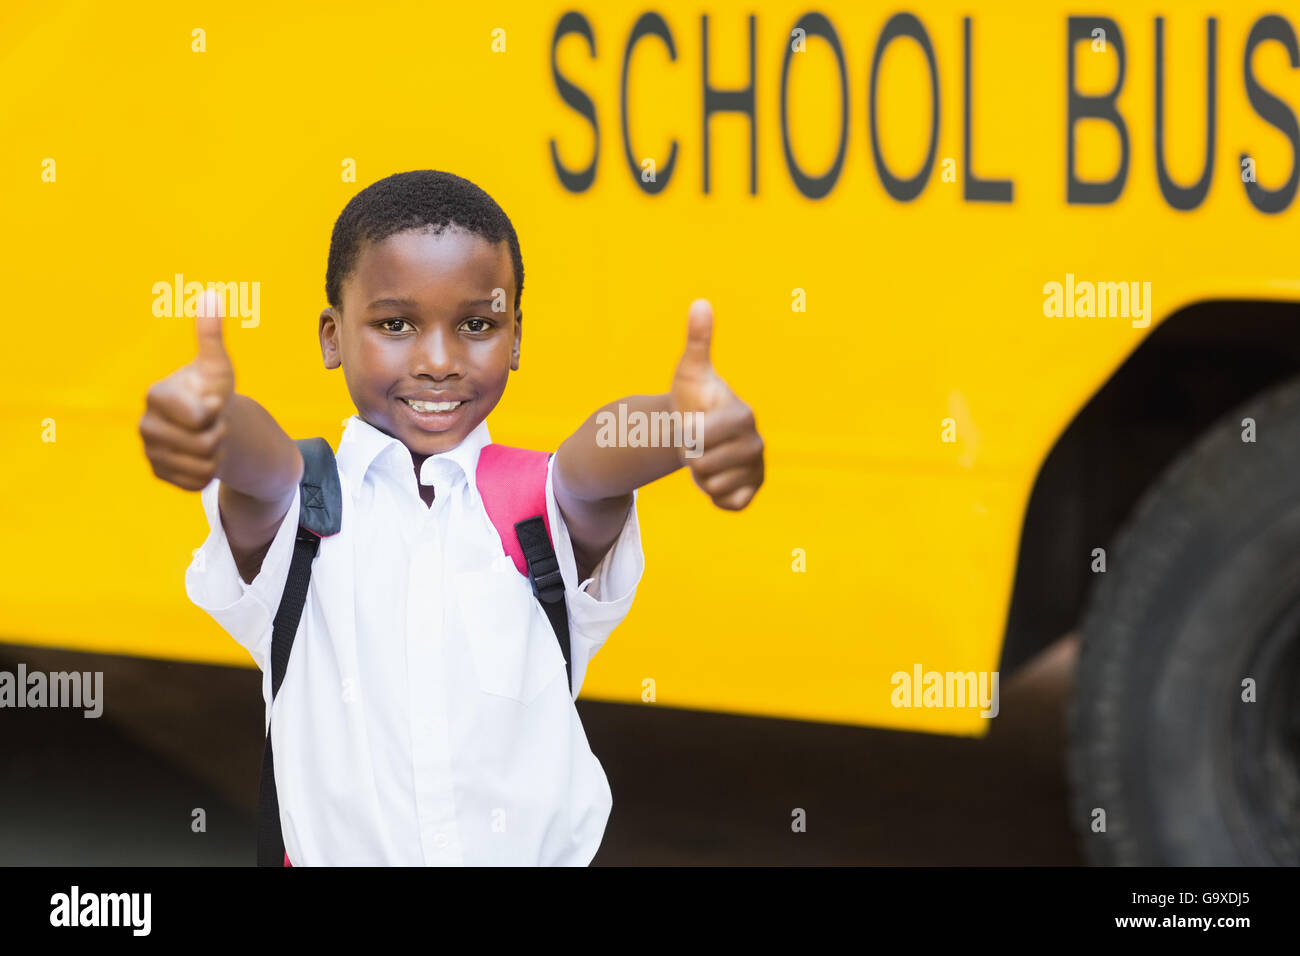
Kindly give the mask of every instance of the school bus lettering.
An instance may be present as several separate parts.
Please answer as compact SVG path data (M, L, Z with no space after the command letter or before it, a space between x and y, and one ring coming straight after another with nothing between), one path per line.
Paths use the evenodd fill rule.
M1295 114L1289 106L1262 86L1252 73L1252 52L1268 39L1280 43L1285 47L1291 68L1300 67L1300 50L1295 32L1290 23L1278 14L1259 18L1251 29L1244 57L1245 88L1251 105L1255 112L1283 133L1290 144L1292 155L1291 171L1285 185L1275 190L1265 189L1252 179L1245 184L1246 192L1255 208L1267 213L1277 213L1286 210L1294 198L1300 173L1300 131Z
M901 11L890 16L879 33L870 60L866 100L867 125L876 177L889 197L898 202L913 202L929 183L940 145L940 68L928 28L916 14ZM1069 16L1065 22L1066 151L1065 198L1070 205L1107 205L1119 201L1129 177L1131 146L1128 125L1117 104L1125 84L1128 59L1121 23L1106 16ZM787 176L804 197L819 200L831 195L841 175L850 133L850 70L840 35L830 16L814 10L801 16L780 39L784 50L775 101ZM877 106L883 56L893 42L913 42L922 53L927 67L931 113L924 161L910 177L892 168L884 154ZM836 155L825 173L814 176L801 165L790 132L789 82L796 55L807 50L807 38L821 38L834 56L841 105ZM1243 44L1242 75L1244 93L1255 113L1287 138L1292 154L1291 170L1284 184L1272 190L1243 175L1244 193L1255 210L1274 215L1292 204L1300 177L1300 125L1291 106L1261 84L1254 73L1253 54L1266 42L1282 44L1293 68L1300 67L1300 49L1292 23L1280 14L1268 14L1255 19ZM1166 163L1166 73L1180 72L1165 60L1165 17L1154 17L1153 97L1155 171L1163 198L1174 210L1189 211L1203 204L1209 192L1215 165L1217 107L1218 19L1205 19L1205 149L1201 174L1190 186L1174 182ZM700 14L701 191L706 195L712 191L711 118L733 112L749 119L748 186L751 196L759 193L757 136L760 119L755 51L756 15L748 15L744 28L749 79L742 87L718 87L710 68L711 16ZM553 169L559 182L570 192L584 192L595 186L600 149L600 125L593 97L562 73L557 58L562 39L571 34L584 38L590 57L597 57L597 29L585 14L569 10L557 21L551 43L551 73L559 99L591 125L593 145L589 164L578 170L563 165L555 138L549 141ZM672 64L679 60L671 23L657 11L642 14L629 32L622 52L619 97L623 153L633 181L650 196L663 193L676 172L680 141L674 137L667 146L667 158L651 176L643 174L647 160L633 148L628 103L631 57L638 44L652 39L663 45ZM1009 178L982 178L973 169L972 17L962 17L963 198L969 202L1012 203L1015 183ZM1109 125L1118 137L1121 153L1110 178L1089 181L1078 174L1079 124L1087 119ZM1113 87L1101 93L1082 93L1078 80L1079 56L1114 55L1117 68ZM711 42L734 42L737 36L723 32ZM1247 166L1250 151L1247 146L1240 151L1241 166Z

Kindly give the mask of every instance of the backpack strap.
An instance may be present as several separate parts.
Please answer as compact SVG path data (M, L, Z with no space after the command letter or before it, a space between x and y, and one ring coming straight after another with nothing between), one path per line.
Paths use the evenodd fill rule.
M553 546L545 491L550 453L521 449L492 443L481 448L476 471L476 483L487 514L497 532L505 551L520 572L528 577L535 596L544 610L559 643L571 690L572 680L569 627L563 580Z
M304 461L304 471L299 485L300 499L299 524L285 588L274 619L271 654L272 703L283 681L308 591L312 565L322 538L337 533L341 526L342 495L333 450L323 437L296 440ZM269 723L264 748L258 806L258 866L290 866L283 843L274 773L271 730Z

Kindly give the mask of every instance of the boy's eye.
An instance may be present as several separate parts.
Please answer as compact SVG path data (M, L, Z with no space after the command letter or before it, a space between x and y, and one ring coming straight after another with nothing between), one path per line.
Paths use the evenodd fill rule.
M471 318L466 320L465 324L470 332L481 332L485 331L491 327L491 323L484 319L480 318Z
M409 325L410 324L407 320L399 318L392 318L394 319L383 320L378 324L387 331L397 333L403 331L401 328L392 328L391 325L395 323L401 324L402 323Z

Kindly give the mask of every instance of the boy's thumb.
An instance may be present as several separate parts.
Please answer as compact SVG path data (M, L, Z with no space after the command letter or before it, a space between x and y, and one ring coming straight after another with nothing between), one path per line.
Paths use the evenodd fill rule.
M223 313L221 298L215 291L209 290L204 293L199 303L196 325L198 344L198 357L228 361L224 347L222 327Z
M682 359L682 365L699 369L711 368L710 349L713 325L713 310L707 299L697 299L691 305L688 318L688 337Z

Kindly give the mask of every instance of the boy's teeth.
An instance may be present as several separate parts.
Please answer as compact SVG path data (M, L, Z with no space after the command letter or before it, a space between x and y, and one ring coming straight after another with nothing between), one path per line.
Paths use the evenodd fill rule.
M457 401L445 402L428 402L404 399L411 407L420 412L447 412L455 409L461 402Z

